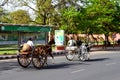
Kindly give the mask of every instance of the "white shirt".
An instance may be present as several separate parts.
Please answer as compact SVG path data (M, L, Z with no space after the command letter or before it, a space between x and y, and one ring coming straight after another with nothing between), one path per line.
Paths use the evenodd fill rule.
M33 47L34 45L32 41L28 40L27 43L29 46Z

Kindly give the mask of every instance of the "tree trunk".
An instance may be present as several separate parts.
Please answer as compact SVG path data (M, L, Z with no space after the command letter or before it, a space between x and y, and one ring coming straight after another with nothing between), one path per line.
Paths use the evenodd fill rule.
M105 34L105 41L109 42L109 38L108 40L109 35Z
M98 45L97 37L96 39L93 35L93 34L90 34L97 44Z
M110 43L108 37L110 36L107 34L105 34L105 38L104 45L106 46L110 46Z

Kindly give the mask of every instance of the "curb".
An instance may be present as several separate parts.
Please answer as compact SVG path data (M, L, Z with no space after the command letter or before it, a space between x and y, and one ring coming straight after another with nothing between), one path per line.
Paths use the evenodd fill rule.
M0 55L0 60L10 59L14 59L17 58L17 55ZM64 55L64 52L53 52L54 57L55 56L59 56Z
M64 52L53 52L54 57L55 56L64 55L66 53Z
M13 59L18 57L15 55L2 55L1 57L0 55L0 60L9 59Z
M91 52L98 51L116 51L116 50L120 51L120 47L113 48L109 47L109 48L105 50L106 49L98 48L93 48L92 47ZM11 59L17 58L17 55L0 55L0 60ZM64 51L60 51L56 52L54 51L52 52L54 56L61 56L65 54L65 52Z

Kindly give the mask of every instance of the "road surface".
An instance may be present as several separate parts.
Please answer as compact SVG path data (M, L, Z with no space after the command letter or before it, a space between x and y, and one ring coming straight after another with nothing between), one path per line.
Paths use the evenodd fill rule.
M39 70L34 68L32 64L27 68L23 68L18 64L16 59L2 60L0 60L0 80L120 80L120 51L100 51L102 52L96 51L91 53L91 59L88 61L82 62L78 61L78 59L76 56L75 59L73 61L69 61L64 57L66 56L55 56L55 64L52 64L51 58L48 59L48 65L47 65L42 69Z

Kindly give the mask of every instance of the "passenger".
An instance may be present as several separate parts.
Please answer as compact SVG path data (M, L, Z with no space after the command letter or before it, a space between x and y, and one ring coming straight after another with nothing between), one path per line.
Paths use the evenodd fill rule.
M69 41L68 42L68 46L76 46L76 41L71 37Z

